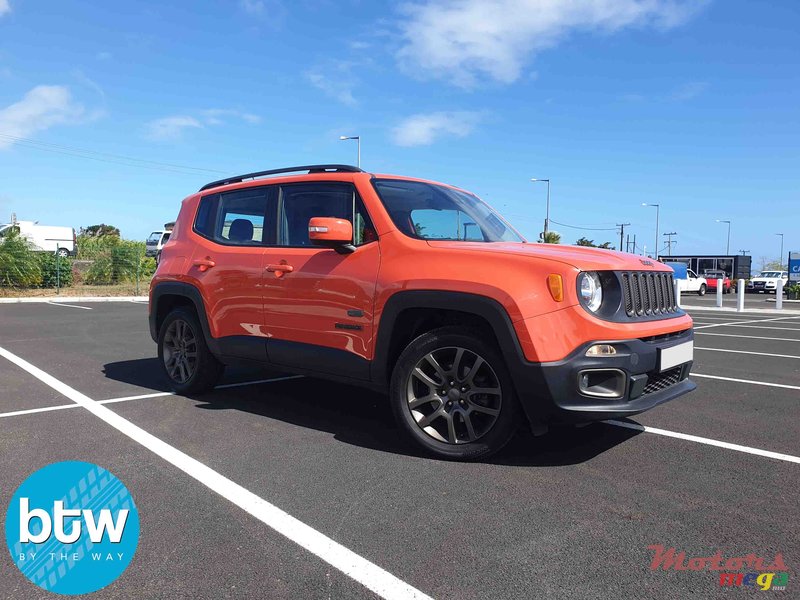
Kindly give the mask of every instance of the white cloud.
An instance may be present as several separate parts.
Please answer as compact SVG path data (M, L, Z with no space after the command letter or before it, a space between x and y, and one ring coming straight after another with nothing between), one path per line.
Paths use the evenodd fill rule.
M10 12L11 8L8 0L0 0L0 16L2 16Z
M358 103L353 94L353 89L356 84L356 79L352 76L351 71L353 63L345 61L340 61L329 67L318 67L307 72L305 75L308 81L314 86L333 99L348 106L356 106Z
M157 141L170 141L180 139L186 131L224 124L232 118L241 120L251 124L258 124L262 120L260 116L235 109L214 108L198 111L195 116L187 114L171 116L157 119L148 123L146 127L146 138Z
M80 105L73 102L69 89L64 86L53 86L41 85L32 89L19 101L0 110L0 133L15 137L27 137L37 132L42 131L59 124L73 124L81 121L85 114L84 108ZM0 137L0 149L7 148L14 144L15 140Z
M405 119L392 130L392 137L395 144L401 146L411 146L430 145L439 138L445 136L450 136L462 138L472 132L481 119L481 113L469 111L441 111L439 112L415 114Z
M147 137L153 140L160 141L166 141L179 139L187 129L202 128L203 126L196 118L185 115L175 115L154 120L147 124Z
M555 45L573 31L612 33L630 27L651 27L666 29L682 24L710 0L425 0L402 5L403 20L400 26L403 42L396 56L404 69L419 76L442 79L462 87L473 87L485 78L508 84L518 79L527 63L541 51Z

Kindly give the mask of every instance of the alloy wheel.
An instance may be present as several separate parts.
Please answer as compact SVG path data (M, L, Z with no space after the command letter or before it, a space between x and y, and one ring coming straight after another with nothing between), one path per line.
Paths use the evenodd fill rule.
M187 382L193 375L197 367L198 348L196 335L189 324L181 319L175 319L168 327L164 337L163 359L168 375L176 382L182 384Z
M501 410L502 394L499 378L489 363L475 352L461 347L439 348L426 354L416 363L407 380L407 400L410 413L419 428L435 440L450 444L461 444L474 442L486 435L496 422Z

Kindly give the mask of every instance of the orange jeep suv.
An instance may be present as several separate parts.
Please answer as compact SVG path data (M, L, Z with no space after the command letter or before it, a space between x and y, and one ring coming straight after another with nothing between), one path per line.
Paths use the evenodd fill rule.
M286 371L346 382L386 393L400 428L428 452L443 458L478 459L501 449L523 422L538 434L554 423L576 423L633 415L692 391L696 386L688 379L693 357L692 319L676 305L672 269L658 262L609 250L526 242L500 215L470 192L448 185L401 176L371 174L346 165L315 165L251 173L210 183L185 199L150 288L149 322L162 367L176 393L195 394L213 388L229 363L259 363Z

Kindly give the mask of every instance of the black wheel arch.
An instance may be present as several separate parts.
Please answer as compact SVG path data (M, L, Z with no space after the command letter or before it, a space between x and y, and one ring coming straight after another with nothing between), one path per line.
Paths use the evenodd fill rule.
M211 334L204 302L199 290L193 285L183 282L159 282L153 288L151 292L149 322L150 333L153 340L158 342L158 334L164 318L175 308L179 306L189 306L193 308L201 325L206 343L213 354L218 355L219 349L215 339Z
M375 384L388 385L394 362L408 342L428 330L450 324L462 324L468 327L480 329L493 337L513 377L517 368L522 365L523 352L508 313L500 303L489 297L463 292L432 290L411 290L397 292L388 299L381 314L376 339L375 351L371 367L371 379Z

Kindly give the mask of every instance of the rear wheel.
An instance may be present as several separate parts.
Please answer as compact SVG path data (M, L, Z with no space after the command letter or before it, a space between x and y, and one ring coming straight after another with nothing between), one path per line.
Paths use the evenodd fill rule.
M493 346L482 341L480 333L467 331L459 327L445 327L425 334L412 341L401 354L393 371L390 389L390 398L393 412L400 427L424 450L441 458L463 460L474 460L487 457L501 449L512 437L516 429L516 400L511 379L500 353Z
M160 330L158 342L158 354L162 368L170 383L170 387L176 392L182 394L193 394L205 392L213 388L219 380L224 370L224 365L213 356L206 343L202 329L196 315L192 310L181 307L170 312L164 320Z
M60 258L66 258L69 256L69 252L67 249L63 248L59 248L56 253Z
M701 284L700 289L699 287L698 294L699 296L703 296L706 294L707 288L706 284Z

